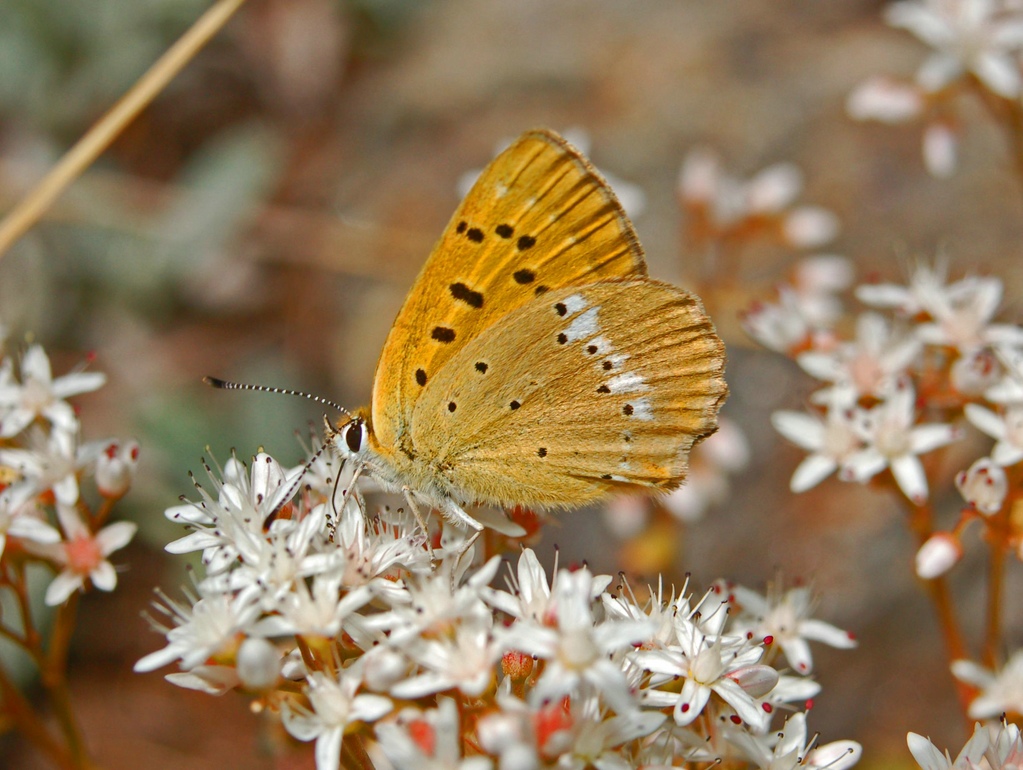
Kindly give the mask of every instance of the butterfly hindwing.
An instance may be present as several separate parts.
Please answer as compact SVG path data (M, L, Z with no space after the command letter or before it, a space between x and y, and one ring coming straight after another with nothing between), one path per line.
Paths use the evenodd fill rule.
M670 285L640 278L551 291L466 343L425 388L412 416L411 437L417 453L427 457L454 493L469 500L497 504L517 503L549 507L576 505L602 498L614 491L672 489L683 481L691 444L715 430L717 411L726 394L723 346L697 297Z
M546 131L527 132L487 166L459 207L414 284L388 336L375 373L372 406L372 423L381 449L395 451L407 444L412 411L428 384L443 371L446 364L483 331L519 307L560 288L646 275L643 254L629 220L606 182L578 152L557 135Z

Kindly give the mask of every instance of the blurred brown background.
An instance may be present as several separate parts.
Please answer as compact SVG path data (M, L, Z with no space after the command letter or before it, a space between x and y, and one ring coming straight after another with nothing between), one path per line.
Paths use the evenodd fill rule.
M884 26L875 0L649 0L640 4L603 0L429 0L250 0L222 33L0 264L0 319L11 327L14 348L29 333L48 348L60 373L93 351L110 384L80 399L86 440L111 435L138 437L144 447L138 482L119 512L142 526L135 544L118 556L123 569L115 595L89 595L83 605L73 663L74 693L95 757L105 767L311 767L307 752L272 758L277 740L239 697L209 698L130 671L135 659L163 644L140 617L156 584L172 593L187 577L161 546L181 533L161 516L184 493L208 446L222 460L233 446L244 458L262 446L286 463L301 456L292 432L321 419L316 405L290 399L209 391L199 381L206 374L312 391L354 406L368 400L376 355L403 296L458 201L460 175L487 162L499 143L535 126L587 131L596 166L643 188L647 208L635 222L655 277L683 282L696 271L683 241L674 185L681 159L697 143L717 147L731 172L748 175L776 161L793 161L807 173L802 201L828 207L841 217L842 233L833 250L854 259L860 276L906 277L906 255L949 253L954 269L996 272L1007 281L1007 317L1019 316L1021 186L1011 175L1003 138L976 104L963 103L967 131L959 174L946 182L929 178L921 165L919 128L855 124L843 112L850 89L871 73L913 74L925 51L912 37ZM846 653L815 647L821 693L809 720L825 741L852 737L866 745L863 767L908 766L905 733L913 729L956 751L966 738L930 609L911 574L912 545L896 502L832 480L795 499L786 487L800 454L773 434L767 418L776 407L800 408L812 384L788 362L753 347L737 329L734 313L747 300L767 295L798 254L766 247L744 255L740 300L708 306L728 339L731 395L725 414L741 425L752 445L752 461L726 503L679 535L676 581L688 570L701 585L724 576L758 587L777 575L812 580L822 596L819 615L858 634L862 646ZM4 0L0 12L0 208L7 209L207 6L202 0ZM582 511L548 528L542 550L559 545L564 559L615 572L619 544ZM977 607L982 563L970 557L955 576L963 607ZM8 736L0 746L0 765L42 767L40 758ZM934 491L949 524L960 501L948 488ZM946 478L984 450L980 443L947 467ZM1018 645L1020 613L1015 605L1010 618Z

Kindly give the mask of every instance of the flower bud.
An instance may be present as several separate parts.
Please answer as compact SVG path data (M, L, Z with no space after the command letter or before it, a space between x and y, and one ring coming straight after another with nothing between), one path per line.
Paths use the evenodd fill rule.
M139 457L139 444L133 440L122 444L113 439L103 450L97 459L95 476L98 489L103 496L110 498L118 498L125 494L133 480Z
M955 479L956 486L966 501L984 515L991 515L998 512L1003 506L1008 490L1008 483L1005 471L990 458L986 457L975 461L968 470L958 473Z
M961 545L957 538L946 532L938 532L933 535L921 546L916 555L916 574L923 579L933 579L945 573L961 559L963 553Z
M243 686L250 690L259 692L268 690L276 684L280 670L280 654L276 647L266 639L252 637L247 639L240 645L237 655L237 674Z

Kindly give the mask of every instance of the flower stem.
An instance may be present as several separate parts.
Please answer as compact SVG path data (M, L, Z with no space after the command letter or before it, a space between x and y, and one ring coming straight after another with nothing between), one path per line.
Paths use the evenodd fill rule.
M0 222L0 258L29 229L63 192L114 140L135 117L145 108L224 25L245 0L218 0L215 4L204 13L152 66L112 108L72 147L44 177Z

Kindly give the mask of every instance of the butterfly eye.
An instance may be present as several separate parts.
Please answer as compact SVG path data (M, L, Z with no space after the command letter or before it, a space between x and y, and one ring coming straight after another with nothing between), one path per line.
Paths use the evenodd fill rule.
M366 437L366 429L364 420L360 418L356 418L350 422L343 429L343 438L346 445L352 453L358 453L362 446Z

